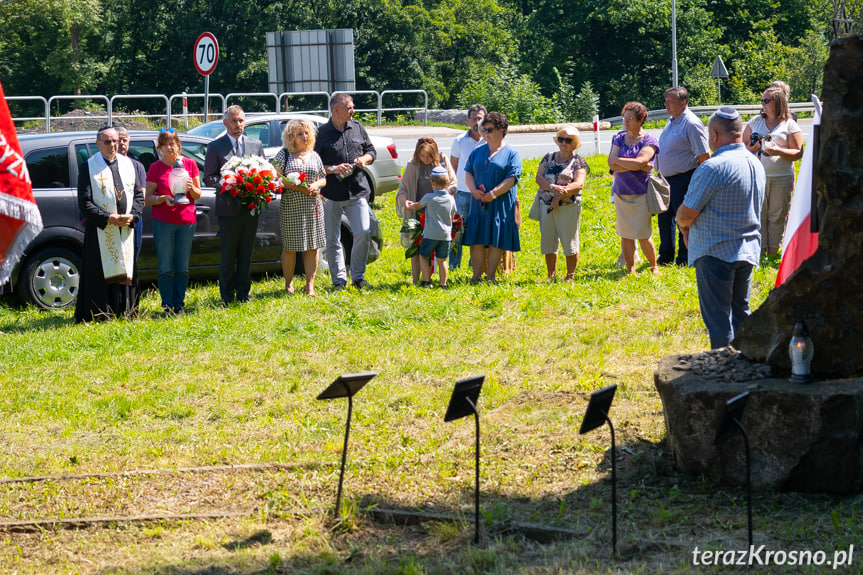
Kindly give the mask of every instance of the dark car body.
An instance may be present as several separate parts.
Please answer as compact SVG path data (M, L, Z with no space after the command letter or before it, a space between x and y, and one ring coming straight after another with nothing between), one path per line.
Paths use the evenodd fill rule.
M43 230L28 246L10 281L22 302L31 302L45 309L59 309L74 305L78 284L84 233L82 219L77 203L78 165L97 152L95 132L69 132L18 136L33 185L33 192L43 220ZM217 279L220 259L219 225L215 212L216 189L204 186L202 196L196 203L197 223L190 259L190 276L195 279ZM282 248L279 224L279 199L262 211L252 261L253 274L281 273L280 257ZM142 246L138 261L139 279L154 280L157 276L157 257L153 240L149 206L144 208ZM128 155L143 163L146 170L158 157L156 150L157 132L131 131ZM183 155L195 160L202 174L209 138L180 133ZM378 225L375 249L370 250L370 262L377 258L382 241ZM352 239L349 226L344 218L343 235L348 248Z

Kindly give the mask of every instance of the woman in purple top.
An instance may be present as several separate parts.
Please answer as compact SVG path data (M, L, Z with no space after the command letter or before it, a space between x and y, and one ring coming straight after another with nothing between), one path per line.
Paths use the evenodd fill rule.
M659 151L659 144L656 138L644 131L642 127L647 117L647 108L639 102L627 102L622 111L624 129L613 138L611 152L608 158L608 165L614 174L613 191L617 224L616 230L621 239L621 247L627 273L635 273L635 240L638 240L642 251L648 261L653 274L659 275L656 249L652 239L652 219L647 208L646 197L648 178L653 166L653 159Z

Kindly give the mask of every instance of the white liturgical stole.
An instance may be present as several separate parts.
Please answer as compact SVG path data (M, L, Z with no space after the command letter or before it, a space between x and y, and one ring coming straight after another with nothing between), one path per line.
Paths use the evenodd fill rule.
M112 283L110 279L119 280L131 280L133 276L135 239L133 227L125 226L120 227L109 223L104 229L97 229L98 240L104 276L107 283ZM88 161L93 202L98 206L110 214L118 213L118 200L113 175L101 153L96 153ZM125 214L130 214L134 203L135 169L130 159L117 153L118 167L126 199L126 207Z

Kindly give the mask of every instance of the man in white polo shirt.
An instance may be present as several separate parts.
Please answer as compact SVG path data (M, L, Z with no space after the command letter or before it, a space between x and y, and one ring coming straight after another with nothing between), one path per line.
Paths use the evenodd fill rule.
M457 177L456 209L463 223L467 221L472 196L467 186L465 178L465 166L473 149L483 141L479 128L486 114L486 108L480 104L474 104L468 110L467 120L468 130L453 141L450 158ZM450 252L449 261L450 270L460 267L462 252L462 246L460 241Z

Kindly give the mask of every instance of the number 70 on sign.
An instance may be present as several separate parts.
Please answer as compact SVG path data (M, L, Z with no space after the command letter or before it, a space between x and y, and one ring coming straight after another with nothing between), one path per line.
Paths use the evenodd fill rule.
M200 74L207 76L215 70L219 56L219 48L218 43L214 35L209 32L204 32L196 39L194 50L194 59L196 68Z

